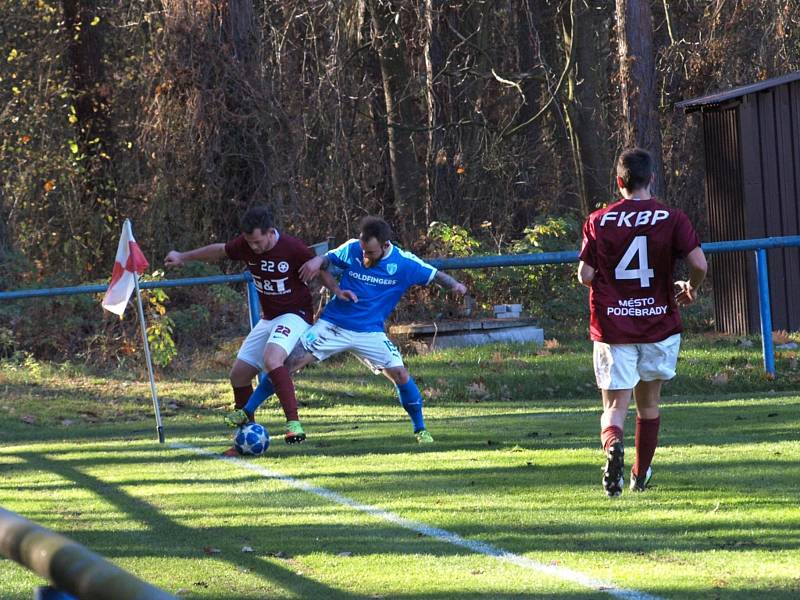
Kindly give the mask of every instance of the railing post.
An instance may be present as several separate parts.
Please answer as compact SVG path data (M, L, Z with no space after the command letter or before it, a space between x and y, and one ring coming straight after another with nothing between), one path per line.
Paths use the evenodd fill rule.
M261 312L260 303L258 297L258 293L253 280L252 274L248 271L244 273L247 284L247 294L249 317L251 330L257 325L261 318ZM258 381L261 383L266 376L262 371L258 376Z
M756 251L756 264L758 281L761 329L763 358L765 371L769 377L775 377L775 367L774 350L772 336L772 326L768 271L768 267L766 249L762 248Z
M249 272L245 272L245 277L247 284L247 294L249 317L251 329L257 325L261 317L260 305L257 291L252 276Z

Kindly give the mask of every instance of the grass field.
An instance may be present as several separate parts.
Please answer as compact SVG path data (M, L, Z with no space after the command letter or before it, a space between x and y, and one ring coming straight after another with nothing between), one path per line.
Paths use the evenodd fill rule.
M312 368L298 378L301 413L310 440L297 448L284 445L278 435L263 458L224 460L217 454L227 447L230 434L220 420L231 401L225 371L159 376L167 444L156 444L147 380L131 373L92 373L73 365L41 364L23 357L0 364L0 505L76 540L147 581L183 598L226 599L305 598L398 598L407 600L533 598L794 599L800 597L800 375L794 354L778 356L779 377L774 382L762 376L760 348L734 338L688 338L676 380L665 388L660 447L655 457L653 487L645 493L607 499L600 486L602 460L598 437L599 398L593 384L589 343L549 344L548 348L497 346L409 357L408 363L426 397L428 426L437 443L418 447L388 382L348 359ZM0 560L0 599L27 600L42 580L9 560ZM280 433L279 405L272 399L257 416L275 435ZM628 465L633 457L633 426L628 420Z

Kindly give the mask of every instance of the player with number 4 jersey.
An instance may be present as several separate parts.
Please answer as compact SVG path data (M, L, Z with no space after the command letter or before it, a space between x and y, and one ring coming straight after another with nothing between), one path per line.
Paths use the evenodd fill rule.
M617 163L617 183L624 198L590 214L584 225L578 279L590 289L590 336L594 343L594 367L597 384L602 391L604 411L601 420L601 440L607 460L602 483L608 496L617 496L622 492L624 463L623 426L632 395L637 405L636 456L631 475L631 490L642 491L648 486L660 423L659 406L662 383L674 377L682 328L678 306L693 303L708 267L698 237L688 218L681 210L668 207L651 196L650 189L653 179L653 161L649 153L639 148L625 151ZM683 259L690 268L689 280L672 282L677 259Z

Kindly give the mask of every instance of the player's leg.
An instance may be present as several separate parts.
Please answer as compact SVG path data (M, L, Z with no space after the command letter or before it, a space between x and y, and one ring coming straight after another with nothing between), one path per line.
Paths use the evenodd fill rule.
M637 369L641 380L634 390L637 409L636 436L635 444L636 456L631 475L631 490L642 491L646 488L652 476L651 464L657 447L660 424L660 411L659 407L663 383L674 377L680 345L680 334L676 334L660 342L640 345L640 357Z
M644 491L652 476L651 464L657 446L660 424L659 403L663 381L659 380L652 381L640 381L634 390L634 395L637 409L635 439L636 454L631 473L631 481L630 490L635 491Z
M401 404L411 420L415 437L418 443L430 443L434 440L426 428L423 413L423 402L421 393L416 383L405 368L401 354L397 348L387 337L383 332L353 333L353 347L351 351L369 367L375 373L381 373L391 380L395 385L397 394Z
M638 382L638 375L636 371L638 352L634 345L612 345L595 341L593 355L594 368L597 384L602 391L603 411L601 418L601 441L606 458L602 483L608 496L613 497L621 494L624 483L624 425L632 395L632 390Z
M413 426L414 434L418 443L433 443L433 439L426 427L423 415L423 400L422 395L416 383L404 366L396 366L383 369L382 373L394 383L402 406L409 416Z
M253 391L252 380L261 370L257 367L237 358L230 372L230 379L233 390L234 398L234 408L241 409L246 403Z
M244 408L240 411L236 411L226 417L226 422L234 426L238 426L252 419L255 412L275 391L272 382L266 373L262 373L261 381L253 392ZM306 366L316 361L316 358L305 350L302 346L302 344L298 342L294 349L285 360L284 365L290 374L294 374Z
M243 409L253 393L252 380L263 368L261 358L271 328L270 321L262 319L251 331L240 348L230 374L230 379L234 394L234 412L226 415L225 422L232 426L237 426L246 422L248 418L243 418ZM239 456L238 452L234 446L222 453L227 456Z
M240 347L236 360L230 372L230 379L234 394L234 407L241 410L248 401L253 391L252 380L263 368L263 352L272 329L270 321L262 319L251 331Z
M264 354L264 363L266 372L279 399L287 421L285 437L286 443L299 443L305 440L306 436L299 419L294 385L288 369L284 363L300 339L301 335L309 329L310 325L297 315L291 314L284 314L274 320L275 325L266 346Z

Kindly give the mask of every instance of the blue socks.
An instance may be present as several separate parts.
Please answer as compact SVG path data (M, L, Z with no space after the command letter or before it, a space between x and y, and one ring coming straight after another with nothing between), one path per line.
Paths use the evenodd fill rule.
M401 404L408 414L413 424L415 433L426 428L422 413L422 396L413 378L409 377L408 382L401 385L396 385L397 390Z
M396 387L401 404L408 414L413 424L415 433L426 428L422 412L422 395L413 378L409 377L408 383L400 385L396 385ZM275 390L268 376L264 376L257 387L252 394L244 408L245 412L249 415L253 415L263 402L273 394Z
M244 409L248 415L252 416L260 405L273 394L275 390L269 377L263 374L257 387L251 395Z

